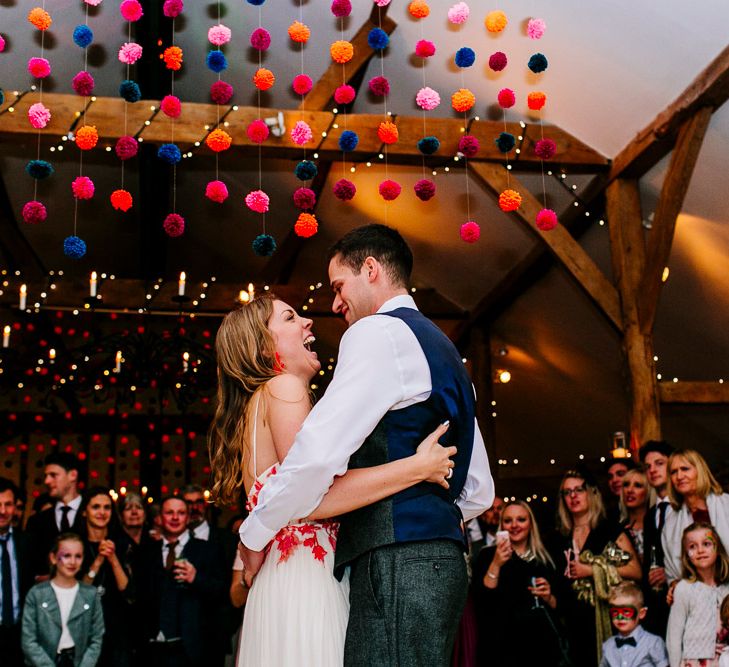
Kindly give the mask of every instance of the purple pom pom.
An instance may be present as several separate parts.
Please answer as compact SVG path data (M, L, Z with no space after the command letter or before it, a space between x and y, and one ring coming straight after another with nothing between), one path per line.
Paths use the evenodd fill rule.
M183 217L175 213L170 213L165 219L163 223L163 228L166 234L171 237L179 237L184 233L185 227L185 221Z
M556 154L556 143L551 139L545 138L536 142L535 149L535 153L541 160L549 160Z
M506 68L507 62L507 57L505 53L498 51L490 55L489 62L489 66L492 70L497 72L501 71Z
M225 81L220 80L213 83L210 90L210 96L213 103L220 105L227 104L232 99L233 93L233 87Z
M316 203L316 193L310 188L301 187L294 191L293 196L294 205L301 210L309 210L313 209Z
M350 0L333 0L331 6L331 10L334 16L338 18L346 17L350 15L352 10L352 5Z
M174 18L181 14L184 8L183 0L165 0L163 7L163 12L166 17L170 18Z
M265 29L259 27L252 32L250 39L251 47L259 51L265 51L270 47L271 41L270 33Z
M138 151L138 142L134 137L127 135L121 137L118 139L115 147L115 151L120 160L127 160L136 156Z
M464 135L459 141L458 149L465 157L470 158L474 157L477 153L479 149L479 142L477 138L471 135Z
M94 87L94 78L86 71L81 71L72 79L72 85L75 92L79 95L85 97L89 96L92 94Z
M376 96L381 97L389 94L390 90L390 85L388 79L382 76L378 76L371 78L368 85L371 92Z
M333 193L340 201L349 201L356 195L356 186L350 181L346 179L340 179L333 185Z
M416 182L414 189L416 196L423 201L428 201L435 195L436 189L435 183L433 181L426 179L421 179Z

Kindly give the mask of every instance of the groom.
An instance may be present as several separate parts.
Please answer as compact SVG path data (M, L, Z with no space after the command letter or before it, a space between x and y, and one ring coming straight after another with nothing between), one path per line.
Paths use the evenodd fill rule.
M376 224L354 229L334 245L329 254L329 279L334 292L333 311L343 316L349 327L341 339L338 363L330 386L307 418L278 473L266 482L256 507L240 529L247 572L254 575L263 561L262 550L284 524L311 513L336 477L350 468L378 465L413 454L420 441L440 423L449 419L448 444L458 448L448 490L425 482L342 517L336 552L337 575L350 565L351 607L345 649L345 665L375 667L422 665L432 667L449 665L453 642L467 593L464 522L482 513L493 502L494 490L484 444L475 419L475 395L458 352L444 334L418 311L407 290L413 261L409 247L396 230Z

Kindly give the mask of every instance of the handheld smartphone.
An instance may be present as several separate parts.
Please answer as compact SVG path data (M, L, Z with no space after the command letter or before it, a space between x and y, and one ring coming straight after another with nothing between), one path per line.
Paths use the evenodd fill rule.
M509 532L505 530L500 530L496 532L495 536L496 542L497 544L501 542L509 539Z

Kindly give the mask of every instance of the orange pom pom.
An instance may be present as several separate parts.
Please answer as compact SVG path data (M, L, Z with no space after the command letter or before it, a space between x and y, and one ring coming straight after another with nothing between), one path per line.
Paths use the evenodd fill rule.
M288 34L292 41L299 43L305 43L309 40L311 33L310 29L304 24L298 21L296 21L290 25L288 29Z
M537 91L533 92L529 92L527 100L529 109L534 110L539 110L543 108L546 102L546 95L542 92Z
M430 12L430 9L427 3L423 0L414 0L409 4L408 10L413 17L418 18L424 18L428 16Z
M265 68L260 68L255 73L253 77L254 86L260 90L268 90L275 84L275 76L271 71Z
M318 224L316 218L313 214L305 213L301 213L298 218L295 224L294 230L297 235L304 238L309 238L318 232Z
M389 121L381 122L378 129L378 136L383 143L388 144L393 144L397 142L399 134L397 126L393 123Z
M330 53L332 58L336 63L343 64L349 62L352 58L354 54L354 47L350 42L341 40L333 43L330 48Z
M98 139L98 133L95 126L84 125L76 131L76 144L80 150L91 150L97 145Z
M508 22L506 14L500 10L495 10L488 14L485 20L485 25L488 31L493 33L497 33L504 30Z
M514 211L518 209L522 201L521 195L516 190L507 189L500 194L498 202L501 209L506 212Z
M160 57L164 61L167 68L174 71L178 71L181 69L183 60L183 53L181 48L176 46L171 46L166 49Z
M27 18L30 23L39 30L44 31L48 29L52 23L51 15L47 11L40 7L36 7L30 11Z
M126 212L132 207L133 203L132 195L128 191L121 189L114 191L109 198L114 209Z
M205 140L206 145L215 152L220 152L229 149L232 143L232 137L226 132L220 129L216 129L209 133Z
M469 110L475 105L475 96L470 90L462 88L453 93L451 100L453 109L459 112L464 112Z

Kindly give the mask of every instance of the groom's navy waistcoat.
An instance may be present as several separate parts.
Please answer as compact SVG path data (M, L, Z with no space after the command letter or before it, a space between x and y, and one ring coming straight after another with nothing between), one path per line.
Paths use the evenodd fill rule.
M461 513L455 502L462 490L468 473L474 437L475 398L473 388L461 358L451 341L429 320L416 309L400 308L377 316L396 317L404 322L413 332L425 355L431 375L432 391L427 400L400 409L388 411L360 448L350 459L349 468L371 467L407 457L413 454L424 437L445 420L450 420L450 427L440 441L457 447L454 472L448 490L436 484L424 482L409 488L391 497L342 516L336 552L336 563L339 568L374 548L391 544L425 540L448 539L466 544Z

